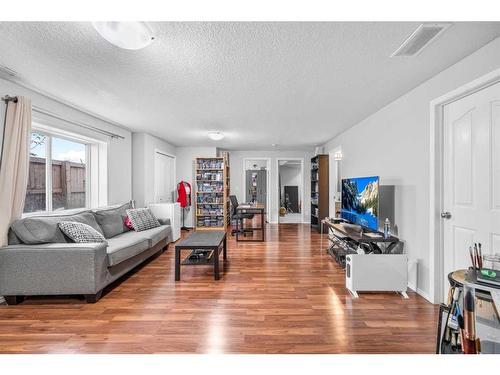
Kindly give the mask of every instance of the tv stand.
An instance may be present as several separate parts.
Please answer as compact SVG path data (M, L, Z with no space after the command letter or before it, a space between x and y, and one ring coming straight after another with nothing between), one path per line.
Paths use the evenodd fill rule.
M407 254L402 254L403 244L397 237L390 236L386 239L382 233L377 231L364 232L355 226L346 224L336 219L324 219L323 224L328 230L328 247L327 252L346 272L346 287L354 298L358 297L357 291L395 291L401 293L404 298L408 298L406 293L407 287Z
M328 230L329 245L328 252L344 269L345 265L345 254L358 254L357 248L361 247L365 254L393 254L398 252L402 244L398 238L393 236L385 238L383 232L373 231L367 231L359 226L359 230L352 230L353 225L344 225L348 223L343 219L325 219L322 221L324 225Z

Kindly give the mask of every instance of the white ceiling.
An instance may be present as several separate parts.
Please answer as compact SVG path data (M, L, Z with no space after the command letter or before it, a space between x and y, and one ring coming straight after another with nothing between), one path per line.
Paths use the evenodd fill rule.
M158 39L144 50L134 51L118 49L101 38L89 23L1 23L0 27L0 64L16 70L22 79L40 89L95 113L120 123L134 131L148 132L177 145L219 146L228 149L272 149L271 144L276 143L281 148L309 148L328 140L500 35L500 23L456 23L419 55L414 58L388 58L391 54L419 24L414 22L250 23L184 23L178 22L150 23ZM222 130L227 138L217 142L209 140L206 134L208 130Z

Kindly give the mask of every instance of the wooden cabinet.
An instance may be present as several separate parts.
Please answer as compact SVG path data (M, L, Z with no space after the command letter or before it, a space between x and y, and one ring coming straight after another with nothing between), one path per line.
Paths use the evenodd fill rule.
M324 155L320 154L311 159L311 227L320 232L320 224L322 219L329 216L329 155Z

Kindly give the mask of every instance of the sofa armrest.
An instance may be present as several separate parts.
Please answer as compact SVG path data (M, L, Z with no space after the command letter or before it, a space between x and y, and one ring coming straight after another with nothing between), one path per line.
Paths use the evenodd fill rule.
M170 218L164 218L162 219L158 219L159 223L162 225L171 225L171 221Z
M45 295L78 294L92 294L102 289L102 275L106 272L108 264L106 249L107 243L49 243L51 244L28 245L24 244L7 246L0 249L0 295Z

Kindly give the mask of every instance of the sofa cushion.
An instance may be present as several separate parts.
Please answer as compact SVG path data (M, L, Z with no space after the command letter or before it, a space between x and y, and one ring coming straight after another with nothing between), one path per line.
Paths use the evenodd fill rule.
M120 263L132 257L141 253L149 248L150 239L149 239L134 231L128 231L130 232L123 233L108 239L108 246L107 250L109 265L112 266Z
M147 238L149 241L149 247L153 247L155 245L160 241L168 237L168 231L170 230L170 226L168 225L163 225L158 227L142 231L140 233L141 236Z
M25 244L57 243L72 242L63 233L58 226L58 223L62 221L69 221L83 223L88 225L97 231L102 234L102 231L95 219L94 215L89 211L82 211L75 213L74 211L63 214L55 214L31 216L16 221L10 226L18 238Z
M106 240L102 234L88 225L83 223L74 222L68 221L61 221L58 225L62 232L68 237L76 243L97 243L106 242Z
M114 206L98 209L93 211L95 217L97 222L101 226L103 234L107 238L111 238L122 233L126 232L130 230L125 224L125 220L127 216L126 210L132 208L131 202L129 202L118 206Z

